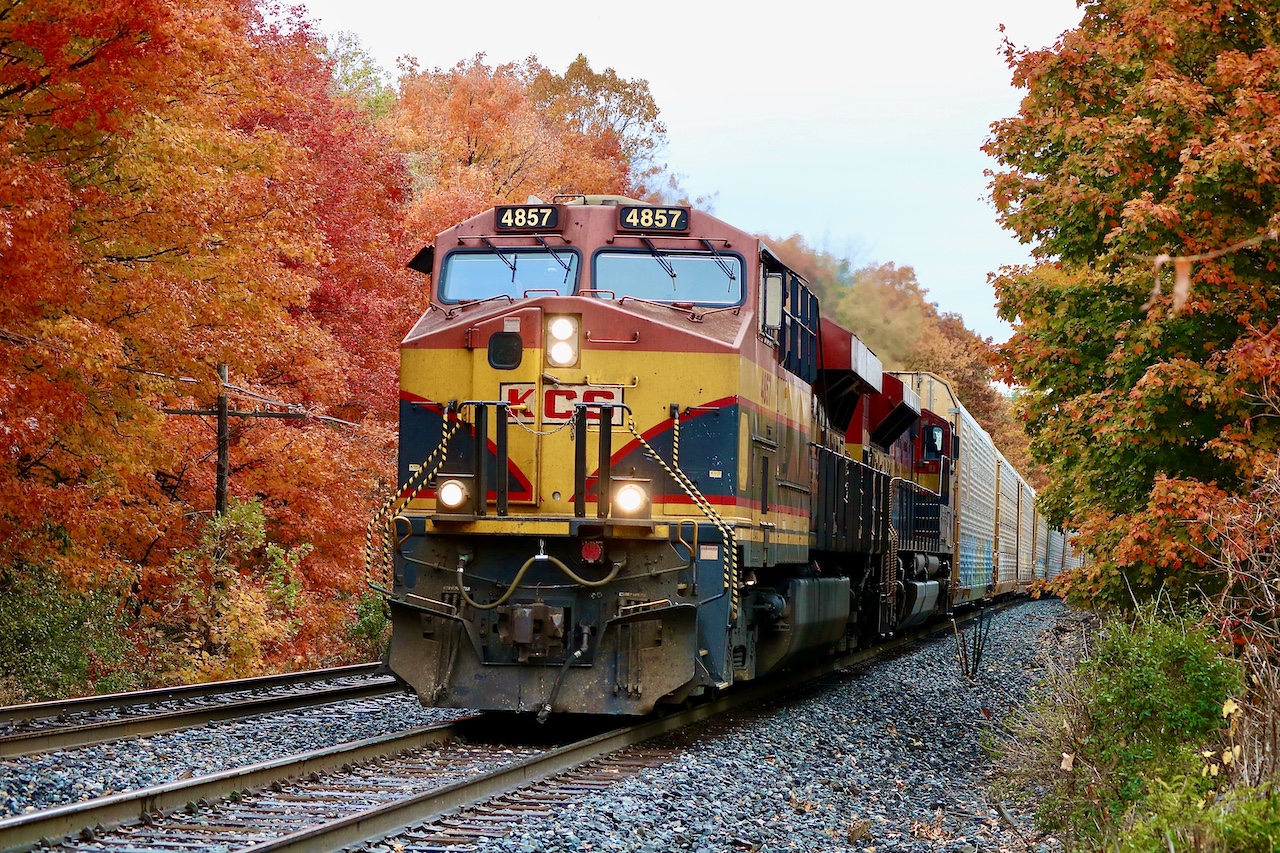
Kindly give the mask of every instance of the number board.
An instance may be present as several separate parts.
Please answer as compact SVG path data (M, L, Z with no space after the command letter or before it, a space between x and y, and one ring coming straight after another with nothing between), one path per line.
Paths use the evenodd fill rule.
M554 230L558 227L559 207L550 205L517 205L513 206L497 206L495 213L496 226L498 230L537 231Z
M652 231L688 231L690 226L690 208L678 207L631 206L619 206L619 228L623 230Z

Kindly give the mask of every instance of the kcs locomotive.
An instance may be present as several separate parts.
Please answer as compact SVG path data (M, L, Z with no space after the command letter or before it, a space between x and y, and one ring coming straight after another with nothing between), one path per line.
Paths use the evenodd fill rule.
M369 528L371 569L392 613L389 667L429 705L514 711L641 715L856 646L980 599L1014 592L1073 563L1068 544L1034 511L1032 490L999 453L944 380L929 373L888 373L859 338L824 316L807 282L761 240L697 209L600 196L565 196L553 202L498 206L444 231L409 266L431 276L432 301L401 345L399 492Z

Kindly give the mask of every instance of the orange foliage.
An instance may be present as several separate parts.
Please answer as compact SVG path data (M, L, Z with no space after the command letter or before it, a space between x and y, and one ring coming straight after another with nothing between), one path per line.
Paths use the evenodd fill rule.
M625 193L631 190L629 166L617 134L605 127L600 133L576 119L573 106L553 109L555 94L549 91L549 73L532 58L521 64L507 64L490 68L481 54L448 70L421 71L412 66L400 79L400 94L387 123L388 131L409 162L417 197L409 218L410 225L426 242L443 228L497 203L523 202L532 195L547 200L560 193ZM535 93L531 82L541 78L540 90Z
M1194 0L1173 4L1148 0L1100 0L1085 5L1082 23L1042 50L1005 49L1014 82L1027 90L1017 114L994 124L985 150L999 162L990 186L1001 222L1034 250L1036 264L1006 270L995 280L1001 314L1016 330L1002 350L1008 378L1028 388L1023 403L1036 456L1053 468L1053 487L1043 496L1047 515L1055 522L1079 530L1095 564L1077 588L1081 600L1125 606L1165 584L1177 592L1219 584L1220 574L1204 553L1217 554L1219 544L1199 538L1200 512L1217 499L1248 496L1280 445L1275 384L1278 300L1276 230L1280 220L1280 143L1272 131L1280 106L1280 43L1269 21L1275 4Z
M1131 606L1154 595L1161 588L1179 598L1195 593L1211 591L1202 570L1211 564L1219 533L1214 517L1232 497L1214 483L1156 477L1145 512L1121 515L1093 514L1080 526L1075 544L1090 553L1111 554L1110 561L1087 562L1081 570L1060 577L1056 590L1081 600L1106 601L1125 606L1125 601L1116 601L1117 571L1122 577L1121 586Z
M212 506L212 435L206 421L162 414L162 406L210 403L216 363L229 363L234 383L311 410L331 410L367 424L341 433L318 421L238 421L233 436L233 494L265 497L272 538L286 548L313 544L295 606L346 599L360 587L356 543L371 495L390 467L388 418L394 413L396 343L416 309L417 286L399 268L407 252L401 224L409 183L375 129L327 96L328 74L309 31L298 23L273 27L249 4L226 2L179 8L108 2L92 8L66 3L53 24L29 4L17 5L4 20L3 158L6 178L0 224L4 245L0 281L8 294L0 310L0 428L7 438L0 461L0 573L52 563L69 585L89 589L132 585L139 613L159 613L182 605L183 552L200 538L199 514ZM328 611L315 650L332 655L343 619ZM61 34L94 33L107 26L101 50ZM293 659L284 643L260 664ZM242 396L232 408L256 405Z
M662 133L645 83L593 72L583 58L562 78L536 63L488 68L479 57L445 72L408 71L386 117L360 111L361 100L339 94L323 46L298 12L275 24L254 0L220 0L184 6L147 0L53 0L9 5L0 24L0 325L0 582L50 567L66 588L115 594L156 681L316 665L353 653L347 639L363 577L360 547L370 508L393 487L399 341L425 302L419 276L403 265L436 230L494 202L562 192L628 192L632 166ZM232 418L230 491L238 522L212 518L215 438L208 418L166 414L161 409L206 407L213 401L218 363L229 365L231 409L279 408L345 420Z

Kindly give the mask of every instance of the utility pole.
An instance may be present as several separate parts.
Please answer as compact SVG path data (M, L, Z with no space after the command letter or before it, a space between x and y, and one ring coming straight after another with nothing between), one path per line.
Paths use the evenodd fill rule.
M227 391L229 380L228 366L224 363L217 365L218 393L214 407L206 409L160 409L166 414L216 417L217 447L217 461L215 495L215 515L224 515L227 509L230 472L229 452L230 448L229 418L257 417L299 419L311 417L308 413L299 411L280 412L276 411L243 411L229 410ZM330 418L322 418L326 420L337 420ZM288 405L283 403L275 403L271 404Z
M227 364L223 363L218 365L219 388L216 406L217 428L217 461L215 503L215 514L220 516L226 513L230 471L229 456L230 442L228 408L226 389L229 376Z

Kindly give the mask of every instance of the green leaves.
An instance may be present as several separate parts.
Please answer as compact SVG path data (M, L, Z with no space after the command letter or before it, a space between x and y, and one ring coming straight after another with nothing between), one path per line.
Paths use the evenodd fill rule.
M1083 22L1050 49L1008 52L1015 80L1028 87L1019 114L996 123L985 148L1003 167L992 176L992 194L1002 223L1034 248L1038 264L1004 271L995 280L1001 314L1016 330L1001 350L1009 380L1029 387L1025 409L1036 455L1054 470L1054 484L1042 497L1052 520L1088 532L1098 566L1085 598L1099 591L1122 602L1122 570L1137 569L1152 587L1180 567L1203 565L1189 540L1155 518L1183 500L1156 486L1164 482L1240 494L1261 458L1276 449L1275 432L1255 430L1263 386L1257 344L1280 314L1276 243L1266 237L1280 217L1280 135L1273 131L1280 113L1280 36L1270 24L1280 7L1276 2L1177 0L1097 0L1086 6ZM1148 541L1143 556L1132 545L1131 532L1157 532L1169 539ZM1174 259L1162 268L1157 257Z
M1168 781L1188 785L1182 799L1187 806L1209 793L1215 783L1199 773L1204 765L1199 749L1216 746L1228 724L1221 713L1227 699L1241 690L1242 669L1195 620L1163 613L1148 605L1131 620L1110 619L1080 662L1055 674L1043 700L1019 716L1014 724L1017 737L1005 743L1006 765L1040 792L1036 821L1043 829L1064 835L1070 849L1112 849L1136 819L1146 816L1163 801Z

